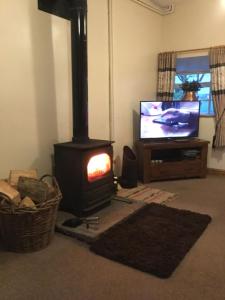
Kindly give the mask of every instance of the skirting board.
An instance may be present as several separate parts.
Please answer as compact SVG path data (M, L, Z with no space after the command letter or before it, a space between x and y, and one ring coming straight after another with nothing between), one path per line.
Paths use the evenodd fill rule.
M218 169L208 168L207 170L208 174L217 175L221 175L225 176L225 170Z

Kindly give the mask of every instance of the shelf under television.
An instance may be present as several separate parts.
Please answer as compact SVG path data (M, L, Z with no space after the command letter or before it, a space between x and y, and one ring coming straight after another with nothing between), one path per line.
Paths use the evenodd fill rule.
M136 143L138 166L138 173L139 179L145 183L155 180L159 180L181 178L202 177L206 177L207 157L208 146L209 142L208 141L197 139L192 140L179 143L172 141L164 141L153 142L147 143L139 140ZM187 157L184 155L193 155L193 157Z

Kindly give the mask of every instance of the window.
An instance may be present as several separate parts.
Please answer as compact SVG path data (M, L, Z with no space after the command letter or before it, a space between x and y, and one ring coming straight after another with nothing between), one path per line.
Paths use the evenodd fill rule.
M200 114L204 116L214 116L214 111L211 93L211 76L209 68L209 60L207 55L203 56L199 56L189 57L177 58L176 65L176 71L174 87L174 100L180 100L183 96L183 92L181 88L181 84L186 81L197 81L201 83L201 89L196 93L197 97L200 102Z

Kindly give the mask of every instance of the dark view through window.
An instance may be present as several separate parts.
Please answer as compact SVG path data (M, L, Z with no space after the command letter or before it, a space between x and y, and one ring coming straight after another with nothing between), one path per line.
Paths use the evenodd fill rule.
M176 67L176 73L174 87L174 100L181 100L184 94L183 90L181 88L182 83L186 81L190 82L197 81L201 83L201 89L195 94L200 102L200 114L203 115L214 116L214 111L211 93L211 76L209 68L209 63L208 56L197 56L193 57L177 58Z

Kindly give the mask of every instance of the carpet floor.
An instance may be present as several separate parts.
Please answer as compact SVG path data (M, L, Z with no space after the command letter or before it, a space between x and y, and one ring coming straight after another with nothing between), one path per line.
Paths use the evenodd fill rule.
M29 299L36 300L75 300L145 300L224 300L225 290L224 280L225 276L225 266L224 262L225 244L225 176L208 175L206 178L196 179L163 181L151 183L152 188L165 190L178 195L174 200L168 202L167 206L210 215L213 220L170 277L165 280L149 274L105 258L90 251L87 244L76 239L57 233L48 247L40 251L32 253L14 253L3 250L0 243L0 299L7 300L25 300Z
M195 243L207 226L211 219L208 215L201 214L185 210L177 209L154 203L145 206L131 215L123 221L110 228L107 232L103 233L97 241L93 243L90 249L97 254L157 276L161 278L166 278L170 277L185 255Z

